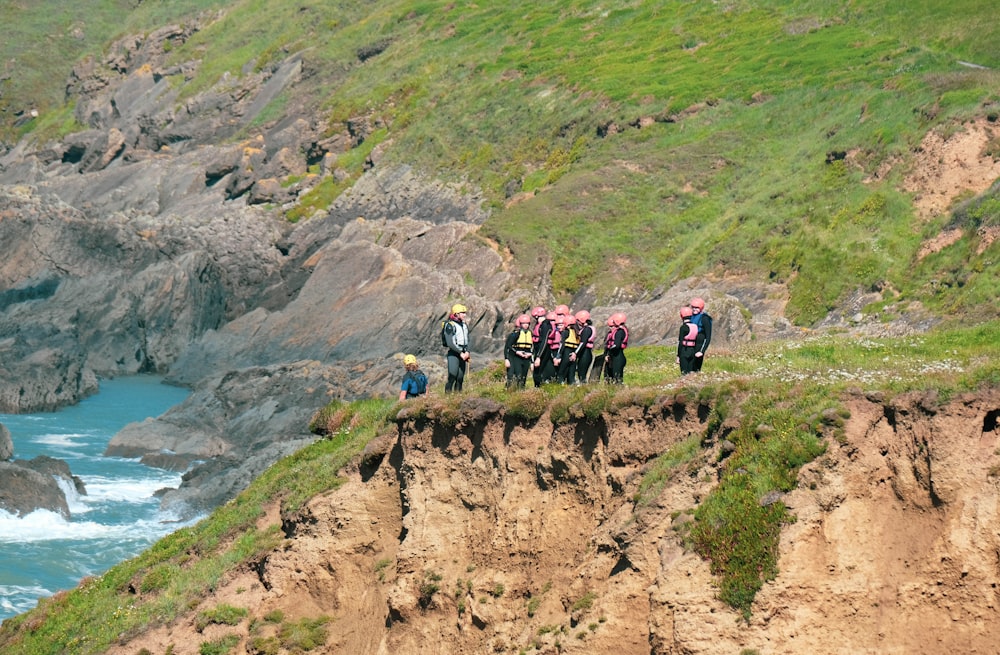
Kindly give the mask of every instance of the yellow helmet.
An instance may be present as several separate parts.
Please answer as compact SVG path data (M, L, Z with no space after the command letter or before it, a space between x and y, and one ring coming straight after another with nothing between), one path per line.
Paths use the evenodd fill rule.
M451 313L456 314L464 312L467 312L467 307L459 303L454 305L453 305Z
M414 365L418 362L415 356L411 354L404 355L403 361L404 365Z

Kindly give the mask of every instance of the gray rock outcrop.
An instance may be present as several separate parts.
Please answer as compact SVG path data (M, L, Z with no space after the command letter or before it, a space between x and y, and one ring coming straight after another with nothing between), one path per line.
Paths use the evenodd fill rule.
M58 480L72 486L80 495L85 495L86 491L82 481L71 473L68 465L63 461L44 456L40 456L31 460L17 461L0 461L0 509L18 516L24 516L39 509L57 512L65 518L71 517L65 493Z
M0 423L0 461L5 461L10 460L13 455L14 451L12 439L9 429L4 425Z

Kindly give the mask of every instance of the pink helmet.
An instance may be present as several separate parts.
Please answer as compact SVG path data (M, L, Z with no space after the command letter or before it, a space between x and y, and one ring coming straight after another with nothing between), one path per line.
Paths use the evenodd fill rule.
M531 310L531 316L537 318L546 316L547 312L545 308L541 306L537 306Z
M565 325L570 326L576 325L577 321L576 317L572 314L567 314L565 317Z
M567 305L561 304L554 309L557 314L566 315L570 313L570 309Z
M615 316L613 313L607 320L607 326L610 327L614 327L615 325Z
M557 315L555 311L550 311L546 314L545 318L550 321L554 321L556 319Z
M575 315L576 321L579 323L585 323L590 320L591 316L590 312L586 310L579 310Z
M531 323L531 317L527 314L519 315L515 321L515 325L526 327Z
M691 299L689 303L692 308L699 311L703 310L705 306L705 302L701 297L696 297Z
M613 315L616 325L622 325L626 323L627 317L625 313L620 312Z
M685 306L680 309L680 316L683 318L690 318L693 314L692 308L689 306Z

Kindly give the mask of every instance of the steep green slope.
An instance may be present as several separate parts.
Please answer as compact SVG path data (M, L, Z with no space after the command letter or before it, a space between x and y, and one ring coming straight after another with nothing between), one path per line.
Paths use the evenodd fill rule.
M191 81L175 80L189 96L210 86L225 72L237 75L250 63L260 69L294 52L303 52L306 80L267 110L271 119L293 111L317 112L334 126L354 116L369 115L385 121L386 158L480 187L496 210L484 231L512 251L519 269L533 277L551 268L553 291L565 299L591 286L600 298L620 288L637 296L691 275L738 274L787 283L791 295L787 313L800 324L813 324L856 288L892 289L902 301L920 300L941 314L981 313L984 300L996 296L995 246L979 252L976 230L1000 223L995 201L980 203L962 219L966 237L941 253L918 261L919 244L953 221L949 215L925 222L915 220L910 195L899 190L913 151L931 129L953 130L962 121L998 113L996 25L980 20L993 6L981 0L940 3L842 2L630 2L612 6L585 0L498 4L403 0L380 2L189 1L184 3L91 2L84 18L52 2L6 8L0 18L25 27L24 38L4 46L4 56L43 61L46 74L27 80L21 67L5 82L3 104L12 108L10 91L54 108L72 56L97 49L101 35L145 29L201 11L216 18L173 55L177 61L200 60L199 74ZM329 179L301 202L325 205L340 189ZM66 130L68 107L38 124ZM71 35L82 20L86 37L76 44ZM53 59L38 44L59 43ZM533 197L509 203L521 191Z

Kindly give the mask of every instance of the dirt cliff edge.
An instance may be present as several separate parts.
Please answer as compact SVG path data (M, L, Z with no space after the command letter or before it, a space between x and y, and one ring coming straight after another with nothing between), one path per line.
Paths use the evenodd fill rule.
M700 465L675 476L652 504L633 502L646 465L672 444L705 432L704 407L664 405L554 427L545 417L529 425L508 419L498 407L479 408L476 419L448 427L424 418L399 420L398 433L373 443L341 489L313 499L301 515L284 526L289 538L263 562L222 585L203 607L227 603L248 608L254 617L279 609L290 618L326 616L332 619L323 653L706 653L898 653L993 652L1000 630L997 614L1000 546L997 485L1000 391L942 401L928 396L904 396L891 401L859 396L847 400L852 412L842 439L830 441L826 453L801 470L799 488L783 498L798 519L782 533L778 577L759 592L749 622L718 600L707 562L685 548L673 527L715 484L718 445L708 442ZM110 652L125 655L147 648L152 652L195 653L216 626L196 634L192 617L151 631Z

